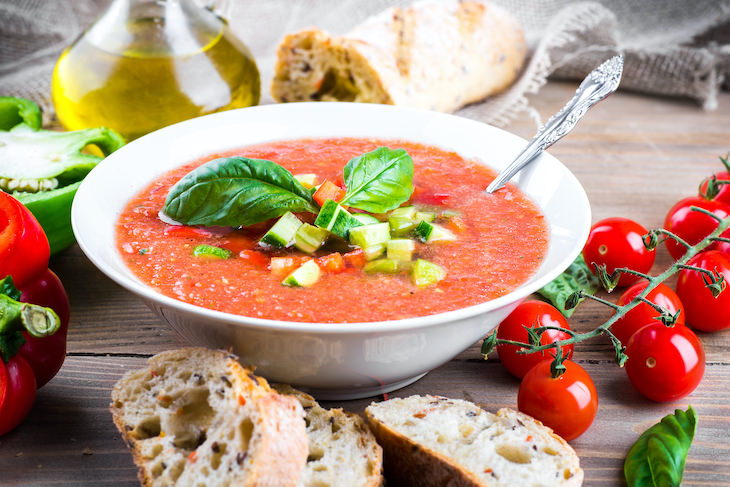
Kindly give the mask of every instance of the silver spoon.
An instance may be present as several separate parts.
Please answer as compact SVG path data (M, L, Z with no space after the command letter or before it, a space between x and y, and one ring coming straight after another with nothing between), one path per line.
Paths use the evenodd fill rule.
M623 55L617 55L607 60L591 72L582 82L574 95L568 103L542 126L534 137L512 163L502 170L487 188L486 192L491 193L499 189L519 171L528 164L537 158L544 150L552 145L573 129L589 108L616 90L621 78L623 67Z

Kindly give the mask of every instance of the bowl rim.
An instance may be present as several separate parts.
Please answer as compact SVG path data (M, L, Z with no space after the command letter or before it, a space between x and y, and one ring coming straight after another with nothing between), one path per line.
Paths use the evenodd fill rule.
M440 325L447 322L454 322L483 314L520 301L553 280L567 268L580 253L590 228L591 212L589 201L585 190L573 172L555 157L545 152L541 157L546 157L564 169L564 175L577 190L576 202L586 210L586 221L574 244L559 263L538 279L531 278L503 296L459 309L428 315L395 320L330 323L276 320L239 315L211 309L192 304L161 294L135 277L130 277L119 272L109 266L104 259L96 255L79 228L80 208L95 177L105 166L114 164L115 160L124 156L130 146L139 140L166 137L178 131L199 125L206 126L212 120L235 117L237 113L254 114L259 111L318 110L347 110L357 106L356 110L382 110L404 112L416 117L428 117L432 119L453 118L501 132L501 135L527 143L525 139L512 133L476 120L440 112L399 106L358 103L328 102L296 102L294 103L261 105L215 113L180 122L163 128L132 141L105 158L88 174L79 187L72 206L71 215L72 226L78 245L89 260L105 275L124 288L148 302L153 302L162 308L169 307L193 316L226 324L262 330L308 334L314 333L327 335L387 332L396 332ZM301 135L275 140L294 140L304 138L320 138L316 136ZM394 134L393 139L409 139ZM240 147L257 143L252 141ZM149 184L153 178L144 180Z

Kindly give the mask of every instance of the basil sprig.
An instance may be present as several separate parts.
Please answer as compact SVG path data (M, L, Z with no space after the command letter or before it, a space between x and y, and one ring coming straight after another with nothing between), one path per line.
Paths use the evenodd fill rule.
M163 209L164 214L176 221L190 225L223 226L247 226L281 216L288 211L317 213L318 210L314 203L310 192L285 169L272 161L239 157L229 157L212 160L188 173L173 186L168 194Z
M555 279L536 292L547 299L566 317L570 317L576 308L566 309L566 304L568 297L572 295L575 291L583 290L585 293L594 294L600 289L600 282L596 276L590 271L581 252L569 267L560 275Z
M677 409L674 414L667 415L657 424L651 427L643 433L629 451L624 464L624 474L629 487L679 487L681 483L687 455L696 430L697 415L690 405L687 411Z
M345 197L340 201L341 204L374 213L384 213L396 208L409 199L413 191L413 178L414 168L413 161L404 149L393 150L386 147L380 147L372 151L355 157L348 162L344 169L344 179L347 190Z

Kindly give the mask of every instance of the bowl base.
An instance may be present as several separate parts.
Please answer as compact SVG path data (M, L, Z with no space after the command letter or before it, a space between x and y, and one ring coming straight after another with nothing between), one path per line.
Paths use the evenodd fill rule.
M426 372L417 376L393 383L380 385L372 387L366 387L351 389L325 389L311 388L296 386L314 397L318 400L349 400L362 399L377 396L386 393L394 391L407 386L417 381L426 375L429 372Z

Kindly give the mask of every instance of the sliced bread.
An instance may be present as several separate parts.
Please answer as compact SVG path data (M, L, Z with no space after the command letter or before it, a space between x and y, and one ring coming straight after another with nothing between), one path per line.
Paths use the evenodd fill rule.
M299 487L378 487L383 484L382 467L382 450L365 422L360 416L345 412L341 409L324 409L309 395L286 385L274 384L273 387L282 394L291 395L299 400L304 409L309 441L309 455L306 468L298 484Z
M446 486L512 487L517 486L573 487L582 485L583 474L577 455L565 441L535 419L514 410L501 409L495 414L487 412L470 402L436 396L411 396L371 404L366 410L367 419L378 441L384 449L385 472L388 479L399 486L439 487Z
M426 0L404 7L394 7L368 19L343 36L332 36L313 27L285 36L278 49L275 71L271 86L272 97L278 102L307 101L338 101L384 103L449 112L503 90L513 82L521 70L527 51L522 28L507 11L489 2L470 0Z
M302 475L307 457L307 438L302 406L295 398L280 395L272 390L264 379L255 376L252 369L240 365L234 355L202 348L187 348L161 353L151 358L146 368L129 372L113 387L111 410L115 424L132 449L142 485L147 487L178 486L222 487L227 486L294 486Z

